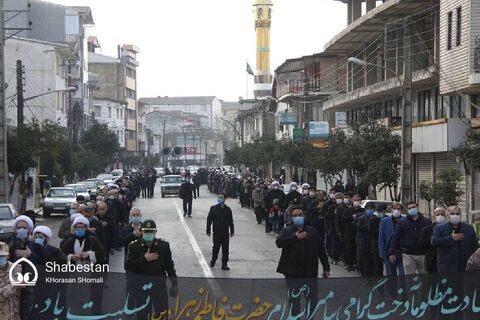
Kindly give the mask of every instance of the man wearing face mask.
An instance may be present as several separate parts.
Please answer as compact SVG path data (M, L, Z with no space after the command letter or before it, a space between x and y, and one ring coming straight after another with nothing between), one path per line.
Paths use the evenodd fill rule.
M39 260L38 255L33 250L33 242L28 239L33 229L33 222L29 217L21 215L13 221L13 227L15 234L9 247L9 261L14 262L22 258L26 258L36 265ZM30 319L30 311L34 303L34 293L32 287L25 287L21 289L20 306L20 313L21 319ZM33 270L29 264L23 262L21 263L22 269L22 274L30 273L33 274Z
M318 262L319 258L323 267L323 277L327 278L330 274L330 268L323 243L320 239L317 230L313 227L306 225L305 220L305 216L302 207L299 206L292 208L291 213L293 224L282 229L276 240L276 244L278 248L282 249L281 256L277 268L277 272L284 275L289 291L292 289L297 289L305 284L303 280L313 280L308 282L310 289L310 295L306 298L315 303L317 302L317 292L316 288L318 275ZM289 301L292 307L291 314L296 316L300 311L300 303L299 298L294 298L289 294Z
M303 183L305 184L302 184L301 188L302 202L305 197L308 197L309 193L310 185L307 183Z
M49 242L52 236L52 232L51 229L45 226L38 226L33 229L34 243L32 249L34 253L38 258L38 264L45 264L50 261L54 261L61 264L66 262L66 258L59 248L53 246L49 244Z
M207 219L206 232L207 236L211 236L212 223L213 225L213 239L212 258L210 262L210 267L214 268L221 247L222 249L222 270L231 270L228 266L229 256L229 238L234 237L234 225L232 211L225 203L226 194L219 194L218 197L217 204L211 207Z
M190 219L192 214L192 209L193 199L196 199L195 188L194 184L190 182L190 177L185 178L185 182L181 185L179 193L180 198L183 200L183 205L184 217L188 215Z
M261 188L260 184L256 184L254 189L252 193L252 197L254 205L254 211L256 218L258 224L261 224L263 219L265 215L264 200L264 193L262 189Z
M128 252L128 248L129 244L136 240L141 239L142 235L141 229L142 221L142 217L141 212L139 208L134 207L130 210L129 219L129 224L123 227L119 231L119 245L124 246L124 260L125 262Z
M446 222L446 211L444 207L439 207L434 210L434 215L435 219L432 224L423 228L420 237L420 241L425 247L426 252L425 257L425 263L426 269L429 274L436 273L438 272L437 267L437 248L432 246L432 237L435 226Z
M286 207L285 200L285 193L281 190L280 189L279 183L275 181L275 182L272 183L272 187L267 193L265 199L265 204L267 212L271 212L270 211L273 206L273 201L278 198L278 205L281 211L284 212ZM272 227L267 218L266 220L265 227L265 231L266 233L270 233L272 231Z
M464 223L461 220L461 209L457 206L452 206L448 208L449 219L449 223L438 224L434 229L432 237L432 246L437 248L437 264L438 272L462 272L466 270L467 262L469 258L478 248L478 239L474 229L470 224Z
M385 203L377 203L375 207L375 211L374 215L370 217L369 223L368 230L370 245L370 254L371 256L373 276L378 277L383 276L383 262L380 257L379 248L379 226L382 219L384 219L387 207Z
M344 197L344 204L346 207L342 214L339 217L342 230L343 245L345 266L344 268L349 272L355 268L356 264L355 236L355 229L353 224L354 220L354 208L352 200L355 199L358 203L358 198L351 197Z
M371 252L369 237L369 228L370 218L374 216L375 210L374 203L370 202L365 205L365 213L357 214L355 219L356 235L357 261L360 272L363 277L368 277L373 276L372 261L370 252Z
M389 254L388 254L391 241L397 224L401 217L401 213L402 205L399 203L394 203L392 206L392 216L383 218L380 223L378 245L380 258L384 260L383 261L385 266L386 276L391 276L404 275L403 262L402 256L401 252L396 252L396 263L391 263L389 259Z
M431 224L431 221L418 211L418 207L415 201L407 204L407 217L402 218L398 221L391 244L389 251L389 260L393 264L397 262L396 253L400 251L402 255L405 273L407 275L426 273L425 264L425 248L420 241L420 235L423 228Z
M99 238L107 253L106 258L106 263L110 263L109 262L110 253L112 249L116 239L117 233L117 227L112 217L107 214L108 210L108 206L105 202L101 201L97 201L97 216L98 220L101 225L102 237Z
M343 201L344 196L343 193L335 193L331 199L330 204L327 211L326 216L325 222L326 234L326 238L327 252L329 253L332 260L332 264L337 265L341 258L342 253L341 250L341 243L340 236L341 234L338 226L337 225L337 208L339 208L342 212L345 208Z
M298 191L298 186L296 182L292 182L290 185L290 189L289 193L286 196L286 203L288 203L293 202L294 206L297 206L302 204L302 196Z
M142 234L142 238L133 242L129 246L125 265L125 269L129 272L138 275L157 276L156 282L151 291L147 292L141 289L144 283L138 283L136 289L132 290L133 294L133 299L137 307L145 303L148 295L155 297L149 307L144 309L137 313L137 319L149 319L148 314L152 312L152 307L157 316L168 310L168 293L172 297L176 297L178 293L177 278L169 243L163 239L159 239L155 237L157 230L154 220L145 220L142 224L141 230ZM171 285L170 291L167 287L166 279L168 275Z

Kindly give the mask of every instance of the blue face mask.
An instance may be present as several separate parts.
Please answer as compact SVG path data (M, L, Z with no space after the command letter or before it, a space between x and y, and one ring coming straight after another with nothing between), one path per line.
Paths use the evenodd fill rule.
M1 256L0 259L0 267L3 267L7 265L8 261L6 256Z
M377 212L376 215L378 218L382 218L386 215L383 213Z
M143 235L143 239L148 242L150 242L154 240L155 236L155 234L153 233L144 233Z
M83 229L75 229L75 236L81 238L85 236L86 232L86 230L82 228Z
M28 238L28 231L29 230L21 228L23 229L18 229L16 230L16 234L17 238L22 239L20 240L24 240Z
M294 225L297 226L303 226L304 224L304 217L294 217L292 220Z
M45 242L45 239L43 238L37 237L39 238L35 238L35 243L40 245L44 246Z
M408 210L408 215L414 217L418 215L418 209L416 208L412 208Z
M76 213L76 210L72 208L69 210L69 216L73 215L72 214Z
M133 217L130 220L132 224L137 225L141 223L141 217L137 216Z
M223 198L218 198L217 201L217 203L221 205L225 203L225 199Z
M372 209L366 209L365 212L368 216L372 216L374 214L374 210Z

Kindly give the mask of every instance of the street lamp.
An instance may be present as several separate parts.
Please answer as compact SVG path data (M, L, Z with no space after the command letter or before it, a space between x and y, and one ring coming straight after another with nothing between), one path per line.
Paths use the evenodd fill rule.
M38 98L39 97L53 93L62 92L73 92L77 90L77 88L75 87L67 87L67 88L55 90L50 91L46 92L33 96L29 97L24 99L24 101L27 101Z
M404 72L404 79L402 79L397 72L385 66L375 64L353 57L349 57L347 62L363 66L374 66L383 69L392 73L395 75L401 87L402 103L402 124L401 147L401 175L400 179L401 189L401 199L404 205L405 205L412 200L412 130L411 89L411 67L405 63Z

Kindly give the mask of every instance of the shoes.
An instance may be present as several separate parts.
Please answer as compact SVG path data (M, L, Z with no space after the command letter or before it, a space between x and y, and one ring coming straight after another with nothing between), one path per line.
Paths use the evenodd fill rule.
M186 213L185 214L184 212L183 217L186 217Z
M187 216L190 218L192 218L192 216L190 215Z
M222 269L223 270L227 270L227 271L231 269L226 265L228 264L222 264L221 270Z
M215 265L215 262L216 261L212 260L210 262L210 266L212 269Z

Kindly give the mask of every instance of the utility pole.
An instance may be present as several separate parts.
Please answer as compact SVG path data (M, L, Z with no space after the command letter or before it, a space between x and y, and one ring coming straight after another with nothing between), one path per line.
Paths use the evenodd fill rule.
M23 89L24 85L23 74L23 66L21 60L17 60L16 64L17 86L17 123L17 139L22 142L23 138L24 114L24 102ZM27 168L22 168L21 179L19 185L20 207L20 213L25 212L26 208L26 203L27 199L26 194L26 188L25 169Z
M5 92L5 55L5 40L4 19L3 0L0 0L0 85L0 155L0 202L4 203L9 202L9 187L10 185L8 177L7 146L7 132L6 115Z
M411 28L410 19L406 18L404 24L404 41L403 45L404 65L404 81L402 103L402 128L401 151L401 199L403 204L405 205L410 201L412 201L412 99L412 71L411 48Z
M19 141L21 138L21 136L23 132L24 116L24 107L23 84L23 67L22 62L21 60L17 60L16 64L17 86L17 129Z

